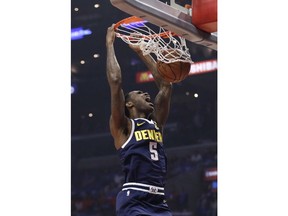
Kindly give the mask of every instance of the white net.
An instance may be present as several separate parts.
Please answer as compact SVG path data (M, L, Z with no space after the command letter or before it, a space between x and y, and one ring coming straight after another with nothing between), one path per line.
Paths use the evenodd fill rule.
M160 27L156 27L160 30L157 32L151 29L155 26L150 26L146 25L147 21L142 20L138 20L133 22L126 23L122 23L115 29L117 37L121 38L125 43L132 45L139 45L139 46L145 56L146 55L152 53L156 55L158 61L161 61L166 63L170 63L178 61L188 62L193 63L188 49L184 38L164 29L165 28Z

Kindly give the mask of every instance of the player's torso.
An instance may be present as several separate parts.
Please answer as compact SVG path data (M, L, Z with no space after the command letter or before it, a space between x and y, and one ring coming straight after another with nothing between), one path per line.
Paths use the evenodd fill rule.
M119 150L119 152L123 170L125 174L125 182L134 182L157 185L162 187L165 183L166 167L166 156L163 147L163 138L161 132L157 126L154 121L142 118L132 119L132 128L131 133L128 139L122 146Z

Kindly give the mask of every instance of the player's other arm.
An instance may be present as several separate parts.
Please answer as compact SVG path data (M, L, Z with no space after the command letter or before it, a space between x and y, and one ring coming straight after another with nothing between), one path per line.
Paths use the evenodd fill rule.
M158 72L157 68L157 64L153 57L149 54L144 56L139 46L131 45L129 46L135 51L151 72L155 81L156 84L159 90L154 102L154 111L152 114L152 119L154 119L157 123L160 128L163 128L167 120L169 114L171 97L172 91L172 83L168 82L167 82L161 78Z
M165 81L160 78L159 77L158 82L159 91L155 98L154 105L154 112L152 113L152 117L157 123L162 130L168 118L169 113L170 109L170 105L172 92L172 83L168 82ZM154 77L155 81L156 81L154 74L155 73L152 73Z
M123 137L123 133L127 129L129 122L128 118L125 115L125 100L123 91L122 86L122 82L121 69L118 63L117 59L115 55L114 45L115 35L114 28L114 24L107 29L106 42L107 55L106 66L106 73L108 81L110 87L111 99L111 107L110 126L110 130L115 142L115 146L117 149L120 148L123 142L122 137Z

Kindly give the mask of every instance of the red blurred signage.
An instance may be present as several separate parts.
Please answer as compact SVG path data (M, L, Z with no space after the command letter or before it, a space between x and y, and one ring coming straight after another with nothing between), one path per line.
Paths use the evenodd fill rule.
M150 71L146 71L144 72L140 72L136 73L136 83L139 83L150 82L154 80L152 73Z
M207 168L204 173L204 180L210 181L217 180L217 168L213 167L215 168Z
M196 62L192 64L191 63L191 67L190 70L189 75L202 74L200 73L212 72L217 70L217 60L208 60L206 61Z
M192 75L200 74L210 72L216 71L217 69L217 60L205 60L207 61L196 62L192 64L190 69L189 76ZM136 83L141 83L150 82L154 80L152 73L149 71L145 71L143 72L137 72L136 75Z

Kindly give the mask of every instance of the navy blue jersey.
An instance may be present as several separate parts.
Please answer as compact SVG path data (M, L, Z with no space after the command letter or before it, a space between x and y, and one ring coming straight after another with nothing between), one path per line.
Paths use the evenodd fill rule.
M131 119L132 125L131 133L128 139L122 146L118 151L119 151L121 161L123 170L125 175L125 183L130 182L145 183L143 184L154 185L160 187L164 187L165 183L165 179L167 168L167 161L166 156L164 152L163 145L163 139L162 134L156 124L153 120L149 120L142 118L138 118L136 119Z
M121 191L118 193L116 201L116 216L149 216L153 215L162 216L172 216L171 212L166 202L164 190L167 167L167 161L163 146L163 138L161 132L154 121L141 118L131 119L132 125L131 133L128 139L118 151L121 159L122 166L125 176L125 182Z

